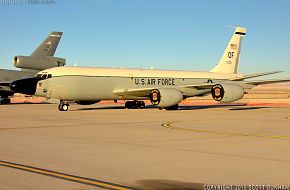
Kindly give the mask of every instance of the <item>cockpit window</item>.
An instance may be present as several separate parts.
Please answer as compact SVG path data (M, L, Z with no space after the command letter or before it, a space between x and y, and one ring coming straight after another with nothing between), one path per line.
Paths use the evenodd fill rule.
M52 74L48 74L44 73L45 74L38 74L35 76L36 78L41 80L45 79L52 78Z

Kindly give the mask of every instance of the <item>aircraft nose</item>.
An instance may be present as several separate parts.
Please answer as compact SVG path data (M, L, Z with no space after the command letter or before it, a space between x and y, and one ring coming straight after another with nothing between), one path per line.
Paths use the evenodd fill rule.
M36 91L37 84L39 80L40 79L34 78L25 78L27 79L22 79L14 81L10 84L10 88L13 92L25 94L30 95L34 95Z

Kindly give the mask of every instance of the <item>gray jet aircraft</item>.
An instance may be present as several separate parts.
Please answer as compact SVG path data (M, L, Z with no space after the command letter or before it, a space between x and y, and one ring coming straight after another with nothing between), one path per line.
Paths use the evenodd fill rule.
M51 32L49 35L39 46L30 56L15 56L13 60L14 66L22 70L12 70L0 69L0 104L10 104L10 98L14 93L9 87L11 82L16 80L33 77L37 73L42 70L54 67L64 66L66 62L64 58L53 57L54 55L60 40L63 33L61 32Z

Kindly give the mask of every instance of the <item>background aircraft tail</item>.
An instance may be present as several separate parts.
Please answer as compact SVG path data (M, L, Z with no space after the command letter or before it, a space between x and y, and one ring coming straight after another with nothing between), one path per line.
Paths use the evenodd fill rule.
M59 42L63 33L61 32L51 32L50 34L39 46L31 55L33 57L39 57L50 56L54 56L54 54L55 52Z
M49 35L40 45L31 55L32 56L15 56L13 60L15 67L19 68L23 71L36 72L46 69L54 67L64 66L66 64L66 60L62 58L54 57L54 54L61 38L63 32L51 32Z
M238 27L236 27L235 31L223 55L218 63L211 71L212 72L225 73L236 74L237 72L240 59L240 53L242 42L242 40L246 33L246 28Z

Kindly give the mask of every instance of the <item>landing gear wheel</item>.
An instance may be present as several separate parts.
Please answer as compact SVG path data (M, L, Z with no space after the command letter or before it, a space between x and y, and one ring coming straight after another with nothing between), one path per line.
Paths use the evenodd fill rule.
M69 107L69 105L67 104L63 104L62 106L62 110L65 111L67 111Z
M130 109L136 109L145 108L145 102L143 101L139 101L133 100L135 101L127 101L125 104L125 108Z
M59 111L67 111L69 107L69 104L67 103L65 103L61 101L58 107Z
M128 109L132 108L131 107L131 101L127 101L125 104L125 108Z
M145 102L144 101L140 101L141 103L140 108L145 108Z

